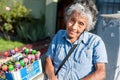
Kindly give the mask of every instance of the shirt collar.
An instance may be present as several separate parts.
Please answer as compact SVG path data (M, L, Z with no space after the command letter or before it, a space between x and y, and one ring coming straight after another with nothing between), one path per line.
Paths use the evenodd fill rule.
M77 41L76 40L74 44L78 44L82 42L83 44L87 44L88 40L88 32L86 31L84 31L81 35ZM62 35L62 36L65 40L69 41L69 39L67 35L67 32L65 30L65 34Z
M66 41L70 42L66 31L65 29L65 34L62 35L63 39L68 40Z
M82 43L87 44L88 42L88 36L89 38L88 33L87 31L84 31L81 35L79 39L80 39Z

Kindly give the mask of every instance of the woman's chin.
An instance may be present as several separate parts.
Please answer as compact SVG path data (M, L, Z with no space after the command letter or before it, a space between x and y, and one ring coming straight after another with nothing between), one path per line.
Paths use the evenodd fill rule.
M71 34L68 35L70 39L75 37L75 35Z

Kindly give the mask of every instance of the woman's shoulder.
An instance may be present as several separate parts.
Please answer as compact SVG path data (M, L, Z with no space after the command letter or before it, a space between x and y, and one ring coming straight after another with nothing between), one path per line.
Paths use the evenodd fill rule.
M95 46L99 44L104 44L104 42L102 38L98 35L90 32L87 32L85 33L86 37L85 39L87 39L83 41L86 41L87 44Z
M88 32L86 32L86 35L90 37L89 38L96 40L102 40L102 38L98 35L94 33Z
M56 35L61 36L66 34L66 30L59 30L56 34Z
M67 31L62 29L60 31L59 29L57 33L65 33Z

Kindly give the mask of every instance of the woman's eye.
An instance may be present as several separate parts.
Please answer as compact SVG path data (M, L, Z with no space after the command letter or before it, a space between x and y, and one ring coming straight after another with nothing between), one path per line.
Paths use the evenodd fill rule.
M70 20L71 22L75 22L75 19L71 18Z
M79 25L84 25L84 23L83 22L79 22Z

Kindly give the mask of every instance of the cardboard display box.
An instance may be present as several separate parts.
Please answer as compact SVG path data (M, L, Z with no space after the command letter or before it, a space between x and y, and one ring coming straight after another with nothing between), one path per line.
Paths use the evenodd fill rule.
M41 59L35 61L31 64L29 64L23 68L20 69L16 71L9 72L5 72L6 79L9 80L31 80L37 76L41 74L42 74L42 66Z

